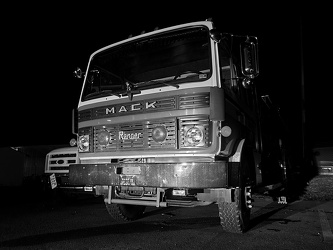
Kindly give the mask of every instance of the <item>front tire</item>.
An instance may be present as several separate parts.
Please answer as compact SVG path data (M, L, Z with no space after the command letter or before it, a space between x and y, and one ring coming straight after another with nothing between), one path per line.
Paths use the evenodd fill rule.
M239 180L238 187L232 189L232 202L218 201L219 215L220 219L220 223L223 229L228 232L237 233L242 233L248 230L250 224L251 206L252 205L247 203L250 202L251 204L251 186L253 185L255 176L254 169L254 161L252 152L250 148L244 145L240 161L239 170Z
M235 200L231 203L227 202L219 201L218 204L220 223L224 231L235 233L241 233L245 232L248 228L250 224L250 219L251 209L246 206L246 199L245 188L236 188L234 191Z
M117 221L131 221L136 220L142 217L145 209L145 206L134 205L120 204L110 204L106 202L105 204L108 212L112 218L116 220Z

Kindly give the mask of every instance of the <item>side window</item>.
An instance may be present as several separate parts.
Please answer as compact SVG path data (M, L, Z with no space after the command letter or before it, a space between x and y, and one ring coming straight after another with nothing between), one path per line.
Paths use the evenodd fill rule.
M221 80L222 86L230 95L234 96L239 94L239 87L236 78L236 69L234 65L232 64L232 60L230 57L230 52L228 52L226 46L222 45L224 44L219 43L218 47L219 49L219 63L221 75Z
M237 73L237 69L235 63L234 65L231 56L230 58L230 53L226 50L226 46L220 43L218 47L219 49L219 60L221 76L221 80L222 86L226 92L234 98L236 98L240 100L251 109L255 108L254 107L254 102L253 91L251 87L246 89L242 85L242 79L237 77L238 75L242 75Z

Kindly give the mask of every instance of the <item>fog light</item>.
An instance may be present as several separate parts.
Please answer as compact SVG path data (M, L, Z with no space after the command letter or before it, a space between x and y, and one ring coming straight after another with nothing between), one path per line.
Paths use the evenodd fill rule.
M167 135L167 131L165 127L163 126L156 126L152 131L152 137L154 141L158 142L162 142L166 139Z
M110 133L108 131L104 130L100 132L97 135L97 139L99 144L102 145L107 146L105 145L109 144L109 142L111 138Z

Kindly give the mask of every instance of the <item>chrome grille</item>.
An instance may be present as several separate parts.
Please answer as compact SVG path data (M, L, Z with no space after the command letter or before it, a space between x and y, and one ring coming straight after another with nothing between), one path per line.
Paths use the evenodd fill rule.
M57 173L61 172L67 173L69 170L69 164L73 164L77 163L77 154L75 153L64 153L54 154L50 153L48 157L46 169L46 172L52 171Z
M170 148L177 148L177 139L176 118L171 118L169 119L154 120L148 121L136 122L125 124L118 124L112 125L98 126L94 127L94 141L93 145L95 152L112 151L139 150L151 149ZM158 142L154 141L152 135L152 130L157 126L164 126L167 132L167 136L163 142ZM106 131L109 138L106 143L102 144L98 139L100 134L105 134Z
M131 102L127 102L119 104L110 105L82 110L78 111L78 121L80 122L108 117L125 116L131 114L146 113L162 111L171 110L178 110L201 108L210 106L210 92L202 92L200 93L189 93L181 95L170 96L162 97L164 98L151 99L144 101Z
M182 109L187 109L196 108L205 107L209 106L210 102L210 98L209 93L203 93L199 94L195 94L191 95L180 96L179 101L179 108Z

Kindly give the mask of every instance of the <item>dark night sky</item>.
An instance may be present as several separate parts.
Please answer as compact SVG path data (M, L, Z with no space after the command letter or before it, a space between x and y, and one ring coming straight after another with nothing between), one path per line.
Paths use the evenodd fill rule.
M1 125L3 136L0 146L17 146L67 144L71 138L71 112L78 102L82 81L74 78L72 73L77 66L85 70L90 54L99 48L126 38L131 34L140 34L141 30L150 31L157 26L161 28L182 23L203 20L211 16L220 31L236 34L244 34L257 35L259 42L260 74L258 82L281 108L282 113L296 138L301 135L301 97L302 71L304 77L307 136L306 140L316 145L333 144L331 103L328 84L332 84L328 72L327 60L324 60L329 42L320 39L328 39L328 17L306 11L276 8L269 6L263 11L254 12L248 8L227 13L235 6L220 5L208 8L198 6L182 7L169 6L149 7L141 5L135 6L128 4L107 7L93 6L75 9L64 5L24 6L8 8L9 16L2 24L10 23L1 31L3 48L2 58L1 97ZM301 56L301 26L303 37L303 72Z

